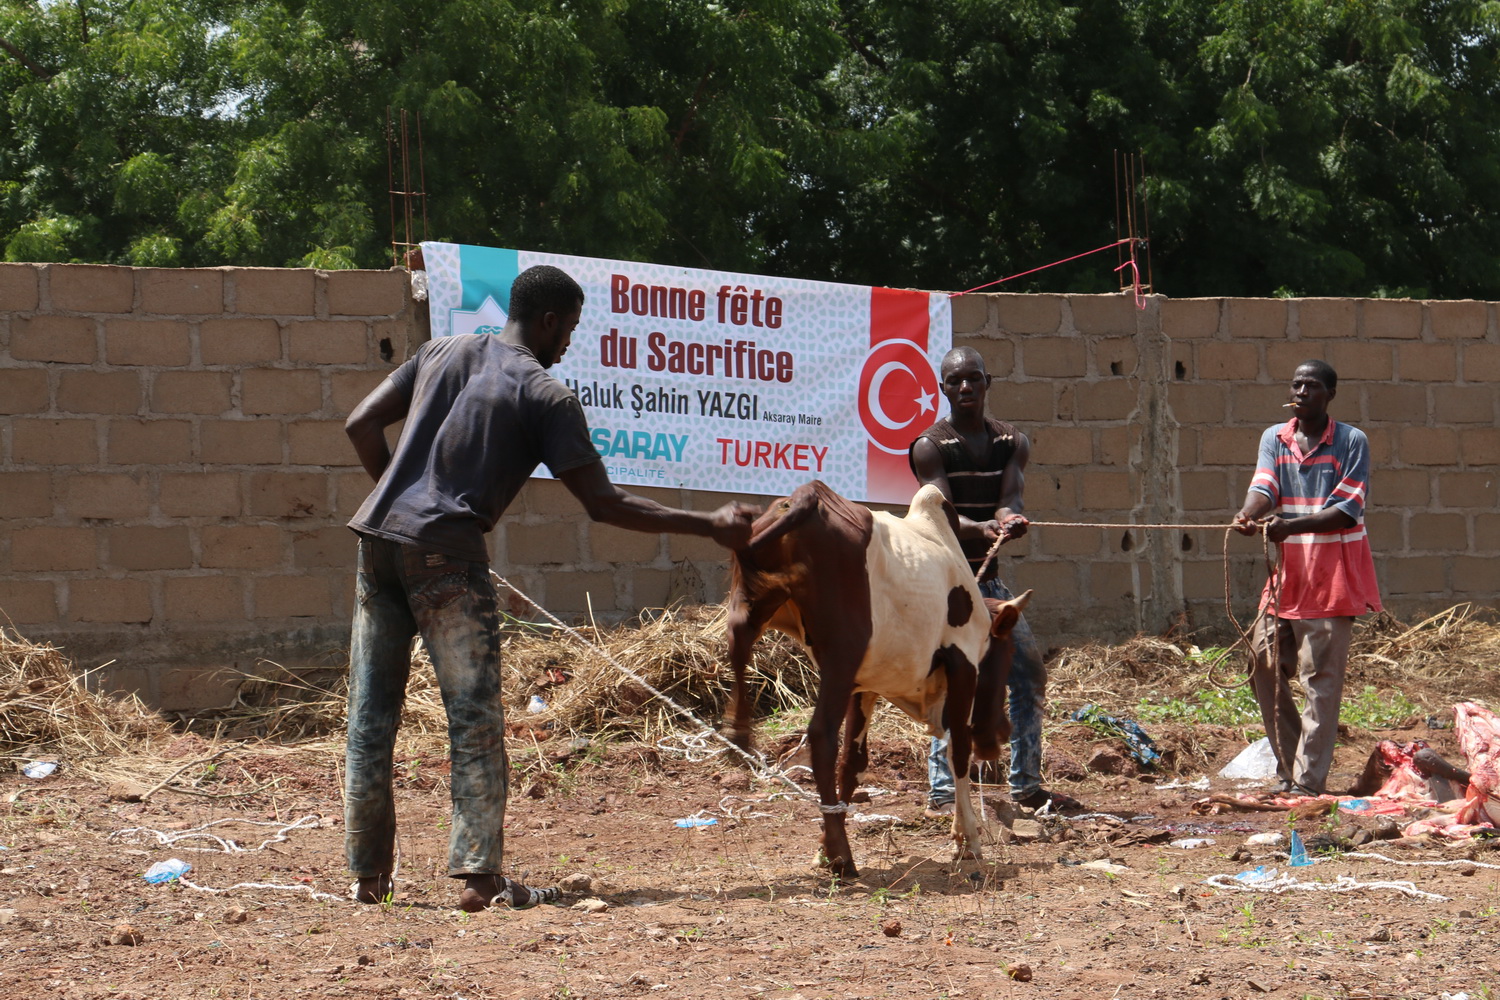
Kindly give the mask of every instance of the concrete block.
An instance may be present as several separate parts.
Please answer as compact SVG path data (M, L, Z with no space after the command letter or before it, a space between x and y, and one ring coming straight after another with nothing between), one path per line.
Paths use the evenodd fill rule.
M1082 509L1089 511L1127 512L1138 503L1138 497L1128 472L1118 471L1084 471L1080 477L1082 488Z
M1377 469L1372 475L1370 501L1374 506L1387 507L1425 508L1432 504L1434 495L1434 483L1432 473L1425 469Z
M1006 421L1020 424L1052 422L1057 416L1057 386L1050 380L1038 380L1027 382L995 382L988 393L987 404L988 412Z
M206 319L198 328L199 357L204 365L240 365L278 362L282 359L281 332L277 321L268 318Z
M264 525L212 525L199 529L200 549L199 565L206 569L242 569L279 567L283 565L283 531L279 527Z
M1258 346L1252 343L1206 341L1197 345L1196 356L1196 367L1197 377L1206 381L1253 381L1258 377L1260 369Z
M27 472L0 471L0 518L49 518L53 512L52 489L52 473L39 471Z
M588 538L588 552L594 561L615 563L652 562L658 559L664 551L665 535L632 531L597 522L590 522L586 527Z
M1075 387L1075 417L1080 420L1126 420L1138 409L1138 382L1133 379L1111 379L1092 383L1078 383Z
M1462 378L1464 382L1500 383L1500 345L1466 343L1461 346L1461 360Z
M1293 301L1293 307L1296 312L1301 339L1334 339L1351 338L1357 336L1358 314L1355 300L1332 298L1308 298Z
M322 575L282 575L256 578L252 581L252 616L257 619L281 619L305 617L324 618L333 614L331 586L332 578Z
M1182 508L1186 511L1211 511L1232 513L1239 510L1244 493L1232 497L1230 476L1220 471L1185 471L1179 473L1179 488Z
M334 513L338 518L346 520L354 515L373 490L374 483L362 469L357 471L340 472L336 470L329 470L334 482L336 499Z
M1497 400L1500 396L1493 387L1482 386L1435 386L1433 412L1436 422L1448 424L1495 423Z
M220 415L231 409L232 373L217 371L164 371L155 374L151 391L151 409L159 413L190 413L208 415Z
M185 712L222 708L233 704L245 677L238 665L232 662L226 664L186 667L175 667L162 670L157 680L155 706L164 712Z
M303 414L316 412L322 408L322 383L319 371L307 369L246 368L241 374L241 411L246 414Z
M164 618L171 622L221 623L245 621L246 614L243 578L237 575L204 574L195 576L167 577L162 581Z
M290 321L287 326L288 340L288 357L292 362L318 364L366 364L371 358L369 325L359 321L298 321Z
M0 311L14 313L38 309L39 299L39 281L41 270L37 265L25 263L0 263Z
M546 597L543 604L555 613L576 613L616 611L619 607L616 595L614 571L587 572L565 571L550 571L543 574Z
M58 617L57 584L50 581L28 580L0 580L0 615L16 626L56 623Z
M98 358L98 321L90 317L39 315L30 317L18 317L13 320L10 347L11 356L14 360L56 363L91 364Z
M97 544L98 540L95 530L87 527L34 525L15 532L11 540L11 569L17 573L93 570L98 566Z
M1028 337L1020 342L1021 366L1028 378L1083 378L1087 373L1087 343L1080 338L1072 337Z
M1372 548L1388 552L1404 551L1407 547L1403 512L1378 510L1378 511L1366 511L1365 524Z
M1100 428L1096 431L1097 445L1097 460L1100 464L1114 466L1125 466L1130 464L1132 453L1140 439L1140 426L1108 427Z
M193 555L189 530L185 527L130 526L109 528L104 532L105 554L101 564L104 568L131 571L191 569L193 565Z
M45 368L10 368L0 370L0 414L8 415L26 413L44 413L51 409L48 373Z
M1289 386L1296 368L1306 361L1321 357L1325 352L1327 345L1320 342L1308 343L1301 341L1267 343L1265 347L1266 367L1267 376L1273 381Z
M980 354L986 371L997 379L1010 378L1015 368L1015 347L1013 341L981 338L967 338L963 343L955 342L954 346L970 346Z
M1451 565L1451 582L1455 595L1476 595L1486 594L1493 595L1497 589L1496 573L1493 559L1469 555L1461 555L1453 558Z
M292 535L292 562L297 569L352 568L355 564L358 538L346 525L339 525L297 532Z
M236 268L231 273L235 313L265 316L313 316L316 310L316 272L308 269L268 268Z
M185 321L152 319L121 319L105 321L105 358L111 365L135 365L177 367L185 366L191 362L191 339L189 326Z
M64 466L97 464L98 457L97 424L93 419L19 418L13 418L11 425L11 453L14 464Z
M1392 346L1357 341L1331 342L1326 360L1339 372L1339 389L1343 390L1348 382L1364 380L1391 380L1394 374L1393 361L1394 350Z
M1487 337L1489 322L1489 303L1481 301L1459 300L1455 301L1430 301L1426 303L1429 325L1434 336L1441 340L1479 340Z
M192 426L190 422L179 420L143 420L132 418L117 418L109 420L107 427L106 463L113 465L140 465L163 466L192 462Z
M1167 396L1172 415L1178 423L1183 425L1220 422L1226 418L1228 397L1222 386L1180 382L1173 382L1167 388Z
M1489 510L1500 507L1500 472L1494 469L1472 472L1444 472L1437 475L1437 501L1439 506L1446 508L1475 508L1481 510Z
M149 623L154 617L149 582L137 579L84 579L70 581L68 585L68 618L72 621L96 623Z
M326 300L329 314L335 316L394 316L405 309L409 280L408 273L403 269L379 270L348 270L328 271L323 277L326 287Z
M504 564L509 567L525 567L579 562L579 548L578 529L564 524L538 524L524 525L509 522L506 526L506 553Z
M1469 550L1467 515L1455 513L1432 513L1415 511L1410 515L1406 544L1414 552L1464 552Z
M1422 303L1409 300L1381 299L1368 299L1360 302L1360 331L1365 339L1420 339L1422 333L1423 317ZM1341 379L1344 373L1340 370Z
M106 265L66 264L52 264L45 268L52 309L69 312L122 313L131 312L134 302L134 281L132 268Z
M1229 466L1241 468L1253 468L1257 460L1259 444L1263 429L1252 426L1228 427L1210 427L1202 428L1200 443L1202 465L1210 466Z
M280 464L283 458L282 424L275 420L216 420L203 422L200 426L200 461L210 464L234 465L251 464Z
M326 475L321 473L264 472L251 474L248 496L248 510L252 516L294 518L327 516L329 509L328 497L329 485Z
M1224 300L1219 298L1177 299L1163 299L1160 304L1161 325L1164 333L1175 340L1206 339L1214 337L1218 332Z
M1401 381L1428 381L1449 384L1456 380L1458 359L1455 345L1451 343L1404 343L1396 348L1397 376Z
M704 537L672 534L667 536L668 557L673 564L687 561L698 563L707 563L726 560L726 551L710 539Z
M1397 427L1372 427L1364 428L1370 452L1372 467L1376 469L1386 469L1394 463L1396 448L1395 435L1403 428Z
M1122 293L1090 295L1069 295L1068 300L1072 312L1075 330L1084 335L1134 335L1139 311L1135 306L1133 293Z
M66 514L75 518L124 519L141 519L149 516L151 503L151 483L148 474L104 473L79 473L66 478L63 484L62 506Z
M978 293L958 296L951 299L952 319L952 332L955 337L984 330L990 324L990 297Z
M1288 324L1288 300L1231 298L1225 302L1228 335L1233 341L1247 338L1281 340L1287 336Z
M169 316L186 315L220 315L224 310L223 270L207 268L175 269L141 268L136 270L140 294L140 310L144 313Z
M289 464L297 465L351 466L359 464L359 459L345 431L343 420L303 420L290 421L287 426L289 446Z
M1398 437L1398 447L1403 464L1421 466L1450 466L1458 464L1458 435L1453 429L1444 427L1408 427L1401 430Z
M1474 527L1475 549L1477 553L1489 555L1491 560L1500 554L1500 513L1479 513L1474 516ZM4 602L0 602L2 608Z
M1051 606L1077 606L1082 592L1080 576L1083 564L1073 560L1057 560L1039 561L1029 559L1021 563L1013 563L1009 571L1010 579L1008 583L1014 593L1033 588L1036 592L1035 598Z
M673 595L675 571L637 568L630 571L630 592L629 605L635 608L665 608L682 599L680 595ZM690 600L701 600L701 580L699 580L697 592L689 597Z
M1092 342L1093 366L1095 374L1101 378L1116 376L1135 376L1140 356L1134 339L1121 337L1099 339Z
M1362 397L1362 419L1371 422L1384 422L1391 421L1405 424L1417 419L1424 420L1429 412L1428 387L1417 384L1375 383L1357 383L1345 387L1341 382L1339 394L1332 406L1331 412L1337 420L1341 412L1349 411L1355 400Z
M329 376L332 416L347 417L353 408L389 377L386 371L369 371L348 370L332 372Z
M1095 562L1089 565L1089 594L1093 601L1102 604L1133 600L1136 592L1135 575L1133 568L1129 563L1111 563ZM1143 566L1142 572L1147 572Z
M996 294L988 297L994 302L997 325L1002 332L1013 334L1049 334L1057 332L1061 325L1062 297L1051 295L1017 294Z
M144 399L140 372L131 370L111 371L63 370L59 376L57 406L61 412L76 414L134 414L140 411Z
M1385 566L1376 570L1383 592L1393 594L1447 594L1449 589L1445 571L1446 556L1409 556L1398 559L1387 559Z
M1486 466L1500 466L1500 430L1492 426L1485 427L1465 427L1460 430L1460 448L1464 464L1469 468L1474 469Z
M171 517L234 517L240 514L243 506L240 490L240 476L237 472L206 472L178 473L164 472L160 475L158 507L162 514Z
M1086 557L1097 558L1107 553L1108 538L1113 533L1102 528L1039 528L1027 532L1032 552L1040 556ZM1010 549L1014 543L1007 543L1006 550Z
M1093 432L1088 428L1053 426L1038 427L1030 436L1032 444L1032 461L1049 466L1086 465L1094 463Z

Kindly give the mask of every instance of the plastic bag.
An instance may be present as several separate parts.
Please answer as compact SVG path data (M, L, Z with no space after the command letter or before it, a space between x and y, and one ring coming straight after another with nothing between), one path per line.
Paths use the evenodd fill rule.
M1243 749L1224 769L1219 772L1219 776L1227 779L1266 780L1275 778L1277 774L1277 761L1268 738L1263 738Z
M147 883L158 884L177 880L193 867L188 863L175 858L152 864L142 876Z

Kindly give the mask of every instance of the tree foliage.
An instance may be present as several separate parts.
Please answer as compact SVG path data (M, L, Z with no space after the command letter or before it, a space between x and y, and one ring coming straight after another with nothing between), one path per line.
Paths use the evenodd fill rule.
M152 266L218 265L382 266L392 260L386 109L419 114L428 237L445 240L934 289L967 287L1108 243L1116 237L1115 151L1141 151L1158 289L1170 294L1376 294L1500 297L1500 47L1500 2L1481 0L460 0L422 7L380 0L0 0L0 255L11 260L93 260ZM1007 288L1098 291L1115 287L1112 254L1033 275Z

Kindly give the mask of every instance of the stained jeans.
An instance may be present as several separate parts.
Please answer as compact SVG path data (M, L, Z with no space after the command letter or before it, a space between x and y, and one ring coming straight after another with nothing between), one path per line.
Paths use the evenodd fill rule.
M487 563L466 561L413 546L360 535L349 684L345 795L346 859L355 876L366 877L393 872L396 824L393 796L393 752L410 666L411 641L419 633L434 667L448 719L453 819L449 847L449 876L500 873L504 814L508 788L508 763L504 747L497 600Z
M1014 653L1008 688L1008 710L1012 728L1010 751L1009 781L1012 798L1021 798L1041 789L1041 739L1047 675L1037 643L1023 615L1013 628ZM932 738L928 760L930 790L929 801L934 806L955 801L954 779L947 754L949 734L945 732L942 737ZM982 596L998 600L1010 600L1013 596L996 577L979 585Z

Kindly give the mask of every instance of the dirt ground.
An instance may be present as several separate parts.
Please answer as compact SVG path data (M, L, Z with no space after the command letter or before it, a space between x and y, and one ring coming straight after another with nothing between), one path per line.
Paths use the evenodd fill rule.
M448 808L445 763L414 759L398 767L401 857L396 898L386 907L347 902L337 758L261 758L246 750L219 759L215 798L165 789L138 803L67 768L35 781L16 772L0 779L0 981L10 997L129 998L451 997L455 998L766 997L785 999L898 997L1185 997L1494 998L1500 977L1500 855L1487 840L1446 847L1376 840L1353 850L1374 857L1330 856L1292 870L1274 847L1243 847L1249 834L1298 828L1304 838L1351 835L1375 822L1323 816L1293 821L1285 811L1200 814L1191 807L1210 793L1181 785L1219 768L1243 745L1243 731L1182 728L1163 742L1197 749L1171 755L1166 773L1057 782L1102 816L1038 823L1041 839L988 847L984 861L954 864L946 821L922 819L926 774L911 741L875 738L864 813L898 817L852 824L859 878L836 884L813 865L820 817L810 802L778 797L721 756L701 760L641 742L537 743L529 768L518 751L507 829L508 872L539 884L570 880L559 905L467 915L453 908L459 884L444 878ZM1349 735L1335 770L1356 773L1376 738L1426 738L1449 759L1461 760L1449 729ZM1211 887L1203 881L1263 864L1296 874L1306 888L1272 893ZM1078 724L1049 727L1049 770L1062 773L1106 742ZM154 861L188 860L188 884L148 884L140 876ZM673 823L706 809L718 823L694 829ZM1214 844L1186 850L1169 841L1205 837ZM1232 783L1214 778L1212 791L1233 792Z

